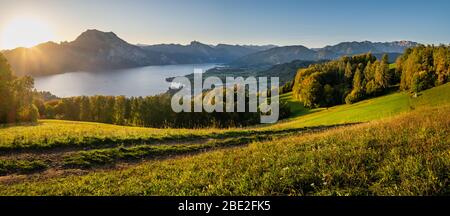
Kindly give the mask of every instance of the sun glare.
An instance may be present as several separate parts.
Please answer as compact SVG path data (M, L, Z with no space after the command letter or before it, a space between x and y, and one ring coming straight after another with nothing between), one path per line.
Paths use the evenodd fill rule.
M8 23L0 30L1 38L0 45L0 49L12 49L18 47L31 47L36 45L40 43L46 42L54 39L52 32L49 27L46 23L38 19L27 17L20 17L12 20Z

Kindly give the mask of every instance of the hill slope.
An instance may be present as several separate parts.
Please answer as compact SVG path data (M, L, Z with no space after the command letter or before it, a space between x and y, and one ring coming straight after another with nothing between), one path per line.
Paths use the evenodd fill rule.
M151 161L119 170L98 171L79 176L75 175L32 178L23 183L0 184L0 194L5 195L219 195L445 195L449 194L448 168L450 164L449 146L447 141L450 130L450 119L440 117L450 115L449 107L417 111L394 118L312 134L286 136L269 141L255 142L246 147L222 150L191 156L158 161Z
M41 121L36 125L4 126L0 129L0 176L0 195L20 194L25 195L126 195L302 195L428 195L448 194L448 168L450 164L448 137L450 130L449 118L442 118L450 115L450 83L423 92L416 99L403 92L396 93L349 105L343 105L327 109L308 110L300 106L287 95L282 95L282 100L289 100L296 113L296 117L271 125L260 125L246 128L214 129L161 129L130 127L93 123L47 120Z
M336 106L327 109L325 108L319 108L310 110L306 108L299 109L299 107L303 107L302 104L292 99L291 95L287 95L284 99L296 104L294 105L298 112L302 112L307 114L295 118L290 121L284 122L274 126L282 128L287 127L313 126L320 125L327 125L348 123L363 122L394 116L402 113L407 112L425 107L446 105L450 104L450 83L430 89L422 92L420 96L416 98L411 97L407 92L400 92L361 101L357 103L348 105L348 104Z
M173 141L179 139L189 140L203 138L221 138L250 135L256 131L264 131L271 132L288 129L303 128L307 126L325 126L341 124L363 122L390 117L406 112L424 107L450 105L450 83L421 92L419 98L412 98L406 92L401 92L366 100L350 105L342 105L329 108L307 109L293 99L290 94L282 95L281 100L289 100L296 115L290 119L281 121L276 124L260 125L244 128L216 129L217 128L203 129L163 129L120 126L97 123L54 120L41 120L38 125L4 126L0 128L0 150L5 151L19 149L48 149L73 146L86 147L95 147L95 145L103 143L114 144L140 142L152 142Z

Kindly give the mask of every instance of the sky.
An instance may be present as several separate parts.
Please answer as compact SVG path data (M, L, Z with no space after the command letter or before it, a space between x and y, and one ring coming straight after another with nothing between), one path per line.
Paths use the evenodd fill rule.
M409 1L381 0L366 1L362 0L317 0L313 1L291 0L266 1L262 0L132 0L124 1L112 0L0 0L0 36L7 28L11 29L11 22L21 17L27 17L45 24L45 28L42 32L48 31L50 39L57 42L74 40L79 34L87 29L95 29L115 32L118 36L131 43L151 44L166 43L177 43L186 44L194 40L209 44L225 43L230 44L249 44L304 45L311 48L323 47L345 41L384 41L409 40L429 44L450 43L450 1L445 0ZM7 47L0 43L0 49ZM10 33L10 37L17 36ZM40 30L29 30L35 32Z

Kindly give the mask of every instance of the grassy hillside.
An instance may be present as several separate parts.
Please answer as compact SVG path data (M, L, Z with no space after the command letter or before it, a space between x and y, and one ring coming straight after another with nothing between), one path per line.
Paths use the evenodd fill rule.
M283 128L288 127L301 127L308 126L327 125L347 123L362 122L394 116L400 113L409 111L423 107L443 105L444 104L450 104L450 83L421 92L416 99L406 92L395 93L372 99L365 100L351 105L341 105L329 108L322 108L310 110L305 109L301 104L292 99L291 94L283 95L281 99L288 100L292 106L291 111L298 116L287 122L279 124L272 127L279 127Z
M325 109L306 109L289 94L282 95L281 100L287 101L293 114L293 118L271 125L261 125L245 128L215 129L160 129L118 126L105 124L51 120L43 120L34 125L10 125L0 127L0 194L30 193L45 194L237 194L436 194L448 194L448 181L442 180L448 173L449 127L448 119L450 108L450 83L423 92L415 99L405 92L395 93L349 105L343 105ZM279 167L291 163L298 166L295 172L283 177L285 171ZM402 170L395 170L399 165L396 161L408 160L409 155L413 157L410 165ZM326 187L312 174L320 171L325 173L323 179L331 178L330 182L325 182ZM125 185L119 188L111 186L130 176ZM182 175L180 182L172 184L178 172ZM272 158L270 164L253 157ZM278 177L284 188L276 185ZM394 188L388 188L391 183L399 184ZM307 158L312 161L303 161L297 156ZM199 153L203 154L179 158L184 155L195 155ZM328 172L341 172L327 175L324 170ZM380 122L373 121L378 119L385 119ZM351 164L350 169L344 164ZM368 124L357 124L370 121ZM212 150L216 152L203 153Z
M86 175L48 178L35 178L25 182L0 185L0 194L5 195L19 194L34 195L193 195L427 195L450 194L450 189L450 144L450 119L441 117L450 115L450 110L448 106L439 108L431 108L402 115L394 118L312 134L300 135L293 135L271 141L251 143L248 147L222 150L191 156L160 161L151 161L124 169L92 172Z
M303 107L299 102L292 99L291 92L281 96L281 100L287 100L291 107L294 118L272 125L262 125L243 129L239 128L221 129L162 129L118 126L106 124L53 120L42 120L36 125L4 126L0 128L0 151L10 151L20 149L47 149L72 146L87 147L93 147L105 145L129 143L149 143L174 141L182 139L186 140L204 138L225 138L240 135L250 135L257 131L274 131L313 126L318 126L362 122L393 116L406 111L425 106L432 106L450 104L450 83L424 91L416 99L404 92L396 93L364 101L350 105L340 105L328 109L322 108L310 110Z

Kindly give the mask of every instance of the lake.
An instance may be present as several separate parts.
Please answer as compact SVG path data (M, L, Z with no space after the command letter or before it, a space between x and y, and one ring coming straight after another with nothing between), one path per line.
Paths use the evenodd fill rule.
M202 69L204 71L221 65L219 64L187 64L183 65L151 66L136 68L96 72L72 72L61 74L37 77L35 79L35 88L40 91L48 91L59 97L65 97L87 95L85 96L100 95L110 95L141 96L155 95L168 91L170 84L165 79L169 77L181 76L193 73L195 69Z

